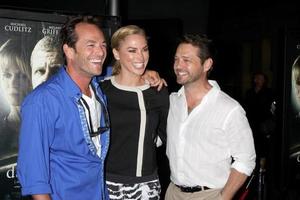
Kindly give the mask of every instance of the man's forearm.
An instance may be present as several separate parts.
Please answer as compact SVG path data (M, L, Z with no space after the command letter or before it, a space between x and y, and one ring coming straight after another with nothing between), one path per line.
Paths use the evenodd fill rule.
M46 194L35 194L37 195L32 195L33 200L51 200L51 199L50 195Z
M239 172L233 168L232 167L230 175L222 191L222 196L223 200L231 200L234 196L235 194L244 183L246 181L247 177L248 176L244 174Z

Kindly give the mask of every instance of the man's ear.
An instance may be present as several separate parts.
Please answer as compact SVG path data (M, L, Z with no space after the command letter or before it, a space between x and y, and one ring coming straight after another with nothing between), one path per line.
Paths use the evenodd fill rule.
M204 71L207 72L212 68L213 64L213 60L210 58L208 58L208 60L207 58L203 64Z
M67 59L71 59L70 58L72 59L74 56L74 52L75 54L74 50L75 49L70 47L66 44L63 45L63 50Z
M113 51L113 53L115 60L119 60L120 59L118 50L114 48Z

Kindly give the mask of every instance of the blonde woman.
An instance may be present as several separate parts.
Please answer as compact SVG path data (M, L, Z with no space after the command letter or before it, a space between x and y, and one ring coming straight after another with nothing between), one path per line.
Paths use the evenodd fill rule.
M102 84L102 88L107 96L108 102L108 106L111 122L111 141L106 164L106 177L110 199L159 199L161 189L157 173L156 152L156 146L160 143L165 141L166 135L166 125L169 103L167 90L164 88L159 92L148 84L142 77L145 71L149 58L149 51L145 31L134 24L118 29L112 36L111 44L115 61L113 68L113 76L106 80Z
M0 135L1 139L0 146L0 159L9 157L17 155L17 148L18 134L20 123L20 107L23 100L27 93L32 89L31 82L31 70L30 70L28 50L26 50L27 46L19 39L15 38L11 38L6 41L0 48L0 87L5 101L8 106L8 112L4 117L0 119ZM0 111L3 112L3 106Z

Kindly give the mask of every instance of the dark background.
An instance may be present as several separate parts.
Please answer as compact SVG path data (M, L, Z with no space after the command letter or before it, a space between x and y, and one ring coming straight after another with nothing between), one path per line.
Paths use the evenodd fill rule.
M206 34L215 41L218 52L215 62L212 78L217 79L222 89L236 99L242 103L246 90L251 86L251 79L252 73L259 70L265 72L269 77L269 85L276 93L277 99L276 120L277 126L271 138L271 158L268 162L268 199L300 199L298 190L300 177L299 162L289 159L288 150L291 141L300 143L295 136L296 142L292 135L300 134L300 130L295 130L292 134L289 130L290 122L286 119L288 115L288 91L290 87L289 73L290 61L298 54L298 50L293 50L292 46L297 45L299 41L291 38L291 32L300 34L300 22L299 1L275 0L271 1L265 0L222 1L214 0L153 0L149 1L135 0L87 0L83 1L75 0L53 0L49 2L34 0L1 0L0 7L18 10L35 11L46 13L67 14L81 14L85 13L110 16L114 14L110 8L111 2L119 3L115 18L119 25L136 24L144 28L149 36L149 42L151 54L149 67L158 71L168 81L170 92L178 89L172 69L173 57L175 51L177 38L184 33L202 33ZM162 168L161 174L168 176L168 169ZM166 161L163 157L159 163L166 165ZM164 154L164 150L160 149L160 153ZM168 179L164 179L163 183L167 183Z

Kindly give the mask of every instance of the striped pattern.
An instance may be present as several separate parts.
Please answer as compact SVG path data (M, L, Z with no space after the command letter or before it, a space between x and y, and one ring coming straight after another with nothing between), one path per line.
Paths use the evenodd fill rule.
M111 200L159 200L160 198L161 187L158 179L152 181L133 184L127 184L115 183L110 181L106 181L109 193L109 196Z

